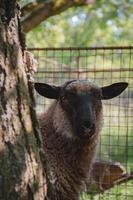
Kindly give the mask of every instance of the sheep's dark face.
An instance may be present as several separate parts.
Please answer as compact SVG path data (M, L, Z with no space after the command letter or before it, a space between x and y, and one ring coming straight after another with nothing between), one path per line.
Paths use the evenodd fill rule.
M47 85L48 84L39 83L35 83L35 88L38 92L40 94L48 98L52 98L57 99L57 100L66 114L70 122L73 132L74 135L79 138L86 139L92 137L97 131L99 124L99 118L101 118L102 105L101 100L104 99L110 99L114 97L119 95L127 86L129 84L123 82L100 88L95 85L95 84L88 81L79 81L74 80L64 84L64 85L59 87Z
M91 83L85 81L79 82L81 81L75 81L71 83L62 88L59 99L60 103L68 118L71 124L73 131L74 135L78 137L84 139L90 138L92 136L96 133L97 124L99 115L101 113L102 107L101 99L102 95L101 89L99 88L95 85Z

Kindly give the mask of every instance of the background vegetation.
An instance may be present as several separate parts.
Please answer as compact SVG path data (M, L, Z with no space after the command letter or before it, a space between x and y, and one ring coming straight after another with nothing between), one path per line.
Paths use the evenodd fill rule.
M105 46L109 45L114 46L133 45L133 0L97 0L95 4L78 7L74 7L70 8L58 15L53 16L42 22L32 30L26 34L27 47L76 47L99 46ZM131 111L131 107L128 107L126 111L119 105L114 102L113 106L110 104L105 106L105 113L109 115L106 125L103 130L101 138L101 144L99 152L99 156L103 159L116 161L122 163L126 168L128 172L133 171L133 161L132 150L133 139L132 132L133 134L132 122L128 120L132 118L132 114L128 115ZM52 74L53 66L55 71L66 67L65 70L69 70L67 66L71 66L71 69L76 69L77 65L76 60L78 52L74 52L69 56L67 52L62 56L61 52L46 52L47 55L42 54L39 58L38 63L39 61L40 70L45 67L45 73L38 73L39 80L43 79L47 82L53 82L57 84L65 79L74 78L69 73L64 76L62 73ZM126 68L132 67L131 56L126 52L122 56L121 52L118 52L111 58L112 52L103 59L103 51L102 54L97 55L97 62L94 56L90 59L85 60L83 55L80 54L81 57L79 63L82 67L85 66L84 70L86 70L86 66L94 67L94 63L98 69L102 69L104 64L104 69ZM133 182L128 183L112 189L103 194L92 196L89 194L83 194L81 198L83 200L91 199L96 200L130 200L133 198L132 193L132 188ZM114 79L114 81L130 81L129 91L133 91L132 86L132 80L128 78L133 76L128 72L118 73L114 73L98 74L92 73L91 77L99 81L103 84L106 84ZM36 0L20 0L22 7L31 2L39 2ZM121 114L124 115L124 123L120 121ZM47 75L46 71L51 71L51 78L49 72ZM25 20L25 16L23 16L21 21ZM43 103L40 99L38 105ZM132 98L131 96L131 106L133 105ZM114 126L114 121L116 122L116 126ZM119 99L117 103L121 103ZM49 103L45 101L46 104ZM123 98L121 98L122 102Z
M44 21L39 25L28 33L26 37L27 37L27 47L54 47L85 46L91 46L114 45L129 45L133 44L133 0L100 0L95 3L91 5L84 6L76 8L73 7L58 15L51 17ZM28 0L21 0L22 5L27 4Z
M126 171L129 173L133 171L133 104L133 70L131 71L133 65L132 56L132 50L128 49L120 50L122 49L106 50L103 49L99 50L81 50L77 49L73 50L51 50L33 51L37 57L39 65L38 71L36 75L37 81L49 83L59 85L67 80L72 79L90 79L94 80L100 85L107 85L115 82L124 81L128 82L129 86L123 94L117 98L107 101L103 101L104 107L104 126L102 130L100 143L98 151L98 159L109 161L122 163L120 164L125 167ZM132 200L133 197L132 194L133 181L130 181L122 185L114 187L106 192L102 194L93 195L87 194L82 194L81 200L93 199L94 200ZM51 101L38 95L36 99L37 99L37 111L40 112L45 108L46 110L50 103L51 105Z

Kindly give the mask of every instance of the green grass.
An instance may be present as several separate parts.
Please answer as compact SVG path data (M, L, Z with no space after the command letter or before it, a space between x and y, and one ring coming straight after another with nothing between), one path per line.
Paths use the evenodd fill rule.
M133 132L133 128L128 128L128 130L126 126L126 128L120 127L114 127L109 128L105 128L102 133L101 138L101 140L98 153L99 153L99 157L101 157L101 159L109 160L109 159L114 161L119 162L125 166L128 171L133 171Z
M109 190L102 194L93 195L87 194L83 193L85 194L82 194L80 200L132 200L133 198L133 181L129 181L128 183L117 186L116 186L113 188Z
M133 171L133 128L118 126L120 127L114 127L104 128L101 135L101 140L98 151L98 157L99 157L104 160L110 160L114 161L119 162L124 166L127 171L128 172L129 172ZM92 195L86 193L82 194L80 200L133 200L133 181L128 181L128 182L112 188L113 189L108 190L102 194Z

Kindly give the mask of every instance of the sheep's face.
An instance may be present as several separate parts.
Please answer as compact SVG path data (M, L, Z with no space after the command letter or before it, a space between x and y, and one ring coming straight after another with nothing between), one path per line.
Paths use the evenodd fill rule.
M68 118L72 127L74 136L76 136L81 139L86 139L91 137L96 133L97 123L98 121L99 123L99 114L101 114L102 107L101 98L102 96L101 89L99 88L95 85L87 81L73 81L73 82L66 84L62 87L59 99L60 103Z
M126 83L118 83L108 86L100 88L93 83L89 81L84 81L74 80L66 83L62 86L58 87L45 84L41 83L35 83L35 87L38 92L42 95L48 98L52 98L57 99L57 100L61 106L68 118L72 128L74 136L78 138L85 139L92 137L96 132L97 134L97 128L99 131L99 121L101 118L102 105L101 100L104 99L110 99L118 95L126 88L128 84Z

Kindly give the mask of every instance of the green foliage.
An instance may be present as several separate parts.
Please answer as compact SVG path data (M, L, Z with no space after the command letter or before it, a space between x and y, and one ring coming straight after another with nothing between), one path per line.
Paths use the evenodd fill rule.
M56 16L54 16L43 22L37 27L33 30L27 34L27 47L53 47L86 46L116 45L129 45L133 44L133 0L100 0L94 5L77 8L72 8L61 14ZM133 171L133 165L132 148L133 141L132 132L133 130L130 125L125 124L125 127L116 126L115 128L113 123L110 129L106 127L102 133L101 140L101 149L99 150L99 154L102 155L102 159L117 161L122 163L126 168L128 172ZM117 186L108 191L103 194L93 195L88 194L84 194L81 196L81 200L99 200L97 199L106 200L124 200L128 198L128 200L132 200L132 187L129 186L133 184L131 181L127 183L120 186ZM124 57L119 56L114 60L113 66L122 67L126 67L128 60L124 61L124 58L127 56L126 53ZM67 54L62 61L62 57L58 56L56 57L54 52L50 57L54 56L57 58L53 60L55 67L57 61L57 64L62 64L66 65L68 61ZM53 63L47 61L46 66L49 70L53 68ZM106 68L113 67L109 59L105 67ZM123 72L123 74L121 73L125 79L129 76L129 72ZM103 67L102 59L99 58L98 62L99 66ZM76 55L71 55L71 63L75 61ZM43 59L39 61L40 66L44 67L44 61ZM119 80L118 73L113 73L113 77ZM94 60L87 60L86 62L91 65L94 63ZM62 79L59 76L63 76L59 74L58 79L58 80ZM28 1L23 0L23 5ZM82 65L84 64L84 56L83 58ZM107 72L108 76L112 76L112 75L108 73ZM92 78L97 75L93 74ZM128 122L128 119L124 120ZM118 116L118 113L115 114ZM73 68L75 65L73 64Z
M128 200L132 200L132 187L133 181L129 181L127 184L123 184L118 186L116 186L113 188L109 190L102 194L93 195L87 194L85 194L81 195L81 196L80 200L100 200L98 199L103 200L126 200L124 199ZM128 186L128 190L127 188Z
M129 129L117 126L118 127L111 127L111 129L107 128L102 132L101 141L101 147L100 154L102 155L102 159L110 160L108 159L110 159L114 161L119 162L125 166L128 172L133 171L133 167L132 162L133 164L132 150L131 146L132 148L133 139L132 134L133 128ZM132 187L133 181L129 181L124 184L117 186L113 187L113 188L108 190L102 194L91 194L83 193L81 196L80 200L117 200L123 200L127 199L128 200L132 200ZM118 144L119 142L119 146ZM128 147L127 145L128 143Z
M133 16L132 12L133 8L133 0L120 0L118 1L114 0L104 1L106 0L96 1L96 4L77 8L73 8L69 9L60 15L54 16L43 22L37 27L32 31L27 34L27 45L30 47L53 47L84 46L91 46L112 45L131 45L133 42L132 36L133 34L133 22L132 24Z
M22 7L27 4L33 2L37 1L35 0L19 0L21 5L21 7Z

